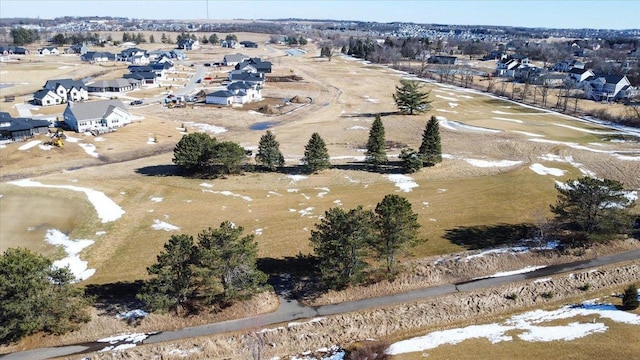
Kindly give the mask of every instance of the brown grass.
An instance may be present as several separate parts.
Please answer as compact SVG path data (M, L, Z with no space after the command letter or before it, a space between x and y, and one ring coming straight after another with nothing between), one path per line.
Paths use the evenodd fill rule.
M638 281L637 274L640 269L640 262L634 261L623 264L599 268L596 272L576 272L572 278L564 274L553 276L553 280L537 284L522 282L489 289L441 296L436 298L383 308L379 308L322 318L311 322L302 321L295 325L272 326L269 330L256 333L260 329L244 332L212 336L138 347L126 351L123 355L129 358L147 358L167 355L173 348L193 352L193 358L219 358L240 359L249 358L257 336L267 345L263 349L263 354L266 358L295 354L337 344L348 348L367 339L380 339L392 342L423 334L429 331L440 330L500 320L512 314L539 308L555 308L564 304L592 298L606 291L619 290L627 284ZM612 359L624 354L635 353L636 345L625 346L635 330L635 326L614 324L604 320L611 328L604 333L565 343L559 343L570 347L573 351L562 351L561 353L583 358L590 355L589 351L595 348L598 353L610 352ZM458 346L474 354L474 358L492 358L493 354L506 354L508 350L516 351L524 359L553 358L557 347L548 348L549 343L525 343L521 341L514 341L518 346L507 343L492 345L485 341L467 341ZM580 346L596 339L614 339L618 347L608 344ZM457 354L462 351L453 345L436 349L439 357L446 358L447 350L453 351ZM98 353L94 355L99 359L111 358L111 353ZM519 294L517 301L506 299L507 295L515 292ZM551 291L556 295L551 299L546 299L540 294ZM588 292L577 289L586 283L592 284ZM416 353L397 358L416 359ZM536 349L531 353L521 352L521 349Z

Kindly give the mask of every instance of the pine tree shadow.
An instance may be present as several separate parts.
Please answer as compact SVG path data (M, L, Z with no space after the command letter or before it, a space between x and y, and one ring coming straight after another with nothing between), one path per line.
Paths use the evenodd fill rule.
M394 115L398 115L401 113L398 111L388 111L390 112L369 113L356 113L342 114L341 117L346 118L360 118L358 117L370 118L378 116L382 117Z
M131 282L118 282L106 284L90 284L85 287L85 295L93 299L95 307L104 314L110 316L115 316L123 312L143 308L144 304L135 297L140 291L143 285L143 280L138 280Z
M135 172L142 175L158 177L177 176L184 176L185 172L179 166L170 164L172 165L161 165L147 166L136 169Z
M320 276L317 259L312 255L306 255L300 254L294 257L274 258L259 258L257 261L257 268L268 275L268 282L274 289L277 294L287 299L303 299L307 300L316 298L326 290L321 285Z
M483 249L507 245L514 245L531 236L535 230L535 226L531 224L524 223L520 224L505 224L485 225L464 227L460 227L445 230L444 238L457 245L462 246L469 250L474 250Z

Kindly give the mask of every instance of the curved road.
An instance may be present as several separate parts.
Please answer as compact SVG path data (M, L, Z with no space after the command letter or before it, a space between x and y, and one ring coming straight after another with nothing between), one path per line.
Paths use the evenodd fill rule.
M416 300L429 298L441 295L492 287L508 283L539 278L566 272L575 271L632 260L640 258L640 249L631 251L582 261L545 267L532 272L502 277L479 279L457 284L448 284L415 290L403 293L315 307L304 306L293 300L287 300L281 296L281 304L276 312L240 319L232 320L152 334L142 343L147 344L217 334L227 332L244 330L313 317L324 316L363 310L370 308L398 304ZM96 351L104 348L110 344L97 342L49 348L44 348L14 353L0 356L4 360L25 360L42 359Z

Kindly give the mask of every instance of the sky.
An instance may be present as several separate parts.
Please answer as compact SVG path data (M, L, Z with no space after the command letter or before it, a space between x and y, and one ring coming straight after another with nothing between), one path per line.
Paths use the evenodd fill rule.
M429 24L433 23L457 25L490 25L557 28L638 29L640 25L640 0L589 1L545 0L509 0L495 1L473 0L460 1L430 0L298 0L294 1L244 0L229 1L223 0L68 0L59 1L49 0L0 0L0 18L27 17L53 18L63 16L112 16L145 19L201 20L258 19L273 19L292 18L315 19L352 20L384 22L409 22Z

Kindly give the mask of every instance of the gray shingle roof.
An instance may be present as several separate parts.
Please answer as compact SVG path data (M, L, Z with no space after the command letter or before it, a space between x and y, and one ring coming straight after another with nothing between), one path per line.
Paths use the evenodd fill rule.
M234 94L228 91L224 90L220 90L206 95L207 96L217 97L226 98L233 97L234 95Z
M43 87L45 89L55 90L59 84L63 86L67 91L74 87L78 89L86 89L85 83L79 80L67 79L57 79L53 80L48 80Z
M118 108L126 112L124 104L120 100L115 99L109 100L79 103L68 103L68 109L77 120L100 119L112 112L114 108Z

